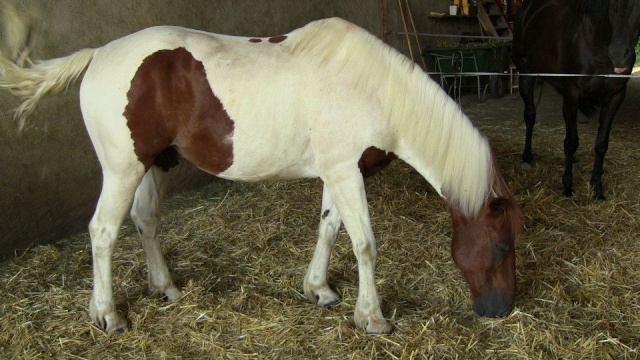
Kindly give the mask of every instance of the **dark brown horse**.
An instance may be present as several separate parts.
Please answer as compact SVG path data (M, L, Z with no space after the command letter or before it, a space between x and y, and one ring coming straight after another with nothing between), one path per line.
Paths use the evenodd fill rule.
M563 96L563 115L566 126L564 149L566 159L563 180L564 195L572 196L572 188L574 155L579 143L577 127L577 110L588 116L592 115L600 108L599 126L595 146L595 160L590 184L595 198L604 200L602 183L603 161L607 150L612 121L625 96L628 77L607 77L601 75L629 75L635 60L634 48L640 32L640 3L636 0L535 0L525 2L516 16L513 47L513 59L520 73L586 74L595 76L554 76L542 78ZM536 77L520 76L519 87L521 96L525 104L524 117L526 124L525 148L522 157L524 164L533 163L532 144L532 134L536 116L533 91Z

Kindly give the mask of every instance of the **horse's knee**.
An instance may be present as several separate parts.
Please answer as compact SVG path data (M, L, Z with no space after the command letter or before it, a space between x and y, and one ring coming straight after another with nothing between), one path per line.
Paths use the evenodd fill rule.
M118 228L111 225L100 222L94 218L90 222L88 228L90 236L92 243L92 247L94 255L108 251L112 251L117 237L118 232Z
M528 124L533 123L535 123L537 112L534 104L529 104L528 102L525 106L523 114L525 122Z
M597 155L604 156L608 150L608 142L598 142L600 143L596 143L594 147L594 151Z
M569 136L565 137L564 144L564 151L566 156L571 157L574 155L577 150L579 146L579 139L577 135L571 135L573 136Z
M361 244L359 243L353 243L353 250L356 257L358 261L362 263L362 264L375 263L376 258L377 254L377 251L374 245L371 242L367 241Z

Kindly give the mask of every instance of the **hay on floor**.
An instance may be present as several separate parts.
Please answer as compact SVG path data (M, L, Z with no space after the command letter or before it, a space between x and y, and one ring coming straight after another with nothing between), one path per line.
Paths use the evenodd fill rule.
M563 163L562 142L564 131L557 100L548 88L540 112L534 146L537 163L532 170L522 171L519 158L523 141L520 100L516 96L465 105L465 110L489 138L502 169L522 207L527 231L517 244L518 293L514 313L503 319L481 319L471 311L467 287L453 263L449 251L451 228L445 204L417 173L399 161L368 182L367 189L378 248L377 282L384 313L396 329L392 335L372 336L353 326L352 316L357 295L357 273L350 243L343 229L336 244L329 275L330 283L342 295L342 303L332 308L319 308L305 302L300 292L304 274L315 244L322 184L317 180L256 184L218 182L199 191L177 195L166 201L161 238L174 279L186 296L173 304L146 294L146 271L142 249L130 220L124 224L114 257L114 285L118 307L130 322L130 330L121 334L105 334L91 324L86 310L92 282L89 238L85 233L54 245L40 246L0 266L0 358L336 358L383 358L387 359L436 358L585 358L612 359L637 358L640 345L640 161L637 142L640 126L630 109L616 120L605 168L606 202L592 202L587 193L592 160L590 145L595 137L595 119L580 123L581 141L575 172L575 198L561 196L560 180Z

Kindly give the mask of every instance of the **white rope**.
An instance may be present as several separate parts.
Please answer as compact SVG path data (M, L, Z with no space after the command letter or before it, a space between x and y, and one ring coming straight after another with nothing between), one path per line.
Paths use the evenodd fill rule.
M513 39L509 37L477 36L469 35L436 34L422 33L396 32L391 31L390 33L394 33L398 35L410 35L432 37L459 38L476 39L484 39L495 40L493 45L497 45L502 42L508 42ZM639 76L616 74L575 74L553 73L514 73L514 75L545 77L592 77L615 78L640 78ZM470 72L448 73L426 72L430 75L445 75L450 76L454 75L459 76L510 76L510 74L506 72L502 73L492 72ZM489 42L487 47L482 48L496 48ZM469 46L468 49L473 49L475 46Z
M615 78L640 78L640 76L627 75L617 74L574 74L552 73L514 73L513 75L540 77L592 77ZM438 72L426 72L428 75L463 76L511 76L508 72L459 72L444 73Z
M512 37L502 37L488 36L466 35L442 34L415 33L409 32L405 32L389 31L388 34L404 35L408 35L430 37L456 38L477 39L481 39L494 40L497 42L508 42L512 40Z

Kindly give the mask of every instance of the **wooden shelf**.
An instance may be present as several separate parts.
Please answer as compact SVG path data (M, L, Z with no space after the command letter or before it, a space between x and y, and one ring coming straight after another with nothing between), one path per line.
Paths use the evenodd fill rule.
M495 0L482 0L478 7L478 18L485 35L492 36L499 38L503 37L506 38L512 38L513 35L508 24Z

